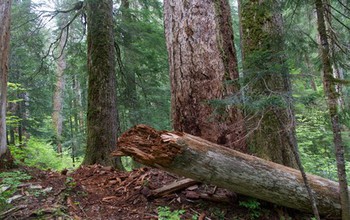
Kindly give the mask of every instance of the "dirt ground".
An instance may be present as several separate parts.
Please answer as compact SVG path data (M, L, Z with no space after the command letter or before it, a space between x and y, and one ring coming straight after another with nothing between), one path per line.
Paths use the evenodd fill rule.
M173 219L223 220L246 219L269 219L273 220L288 219L311 219L310 215L301 213L256 200L251 201L247 198L225 190L203 184L196 184L181 190L161 196L154 196L154 190L173 182L184 179L159 170L146 167L130 172L120 172L108 167L94 166L82 166L75 171L58 173L50 171L44 171L33 168L23 167L18 169L27 173L33 178L18 186L16 191L9 207L0 214L0 219L12 220L27 219L87 219L91 220L138 219ZM166 217L158 210L168 206L172 212L182 210L180 214ZM182 216L177 219L173 216ZM162 211L167 213L171 211Z

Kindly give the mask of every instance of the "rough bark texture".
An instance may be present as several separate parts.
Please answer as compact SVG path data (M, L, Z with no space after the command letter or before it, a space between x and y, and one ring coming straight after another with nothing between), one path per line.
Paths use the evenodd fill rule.
M170 71L172 101L172 117L174 129L202 137L213 142L243 151L246 151L243 138L244 132L241 112L224 102L214 102L227 98L239 90L237 81L238 77L236 54L234 46L229 4L226 0L217 0L213 1L203 0L184 1L166 0L164 4L164 21ZM232 99L236 104L238 99Z
M61 55L58 59L57 61L56 74L56 84L54 93L53 98L53 111L52 115L53 127L55 132L57 147L57 151L59 154L62 153L62 139L63 121L63 117L62 113L63 109L63 96L65 85L65 77L64 72L66 68L66 64L65 53L63 52L64 48L65 40L66 42L67 35L66 31L63 31L59 44L59 52L63 51L62 52Z
M11 4L11 0L2 0L0 3L0 165L4 166L4 161L9 155L6 138L6 118L7 96L7 82L9 62L10 33L10 20Z
M88 73L89 77L88 86L87 139L87 144L86 153L83 164L97 164L117 166L116 161L110 155L116 146L117 130L119 126L116 107L116 87L115 64L115 56L113 28L112 0L87 0L88 36L87 35L88 47Z
M210 142L195 136L180 132L157 131L144 125L139 125L122 134L118 141L119 151L114 152L114 155L121 155L121 154L133 156L137 161L147 165L159 168L203 182L214 184L241 194L253 197L284 206L308 212L313 211L299 170L294 169L233 150ZM340 217L340 204L338 186L336 182L313 175L308 175L308 179L315 196L321 216L330 217Z
M316 7L318 30L320 38L321 44L321 55L323 67L323 85L327 101L329 112L331 119L332 128L333 132L333 139L336 155L337 167L337 171L339 183L340 196L342 207L342 219L350 219L350 201L349 197L347 180L346 175L345 163L345 159L344 155L345 149L341 134L341 129L339 119L337 102L338 100L338 95L336 91L335 82L333 75L332 67L330 59L330 52L326 28L324 17L324 8L322 0L316 0L315 3Z
M279 4L276 0L271 1L241 0L240 5L240 10L242 43L244 76L247 87L246 93L247 97L247 108L246 123L247 129L250 133L248 140L249 146L254 153L260 157L269 160L291 167L297 167L295 159L293 155L293 147L289 140L288 133L294 135L294 127L292 122L294 116L291 109L290 96L291 87L290 84L290 78L286 64L284 55L283 22Z

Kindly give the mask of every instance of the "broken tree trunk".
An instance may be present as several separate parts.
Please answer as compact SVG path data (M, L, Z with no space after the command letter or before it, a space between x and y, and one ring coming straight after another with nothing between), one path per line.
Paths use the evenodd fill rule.
M307 191L304 185L300 171L233 150L224 147L185 133L176 132L158 131L145 125L137 125L123 134L118 140L118 150L113 153L114 156L128 155L133 157L137 161L146 165L158 168L202 182L210 183L235 192L263 200L283 206L309 212L313 212ZM307 175L311 188L314 192L319 210L321 215L331 217L339 217L341 212L338 187L338 183L327 179L312 175Z

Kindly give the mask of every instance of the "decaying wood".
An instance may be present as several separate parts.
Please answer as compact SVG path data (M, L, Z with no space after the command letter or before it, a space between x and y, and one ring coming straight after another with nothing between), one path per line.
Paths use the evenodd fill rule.
M113 155L129 155L139 162L150 166L158 168L202 182L213 184L240 194L253 197L283 206L308 212L312 211L307 191L305 187L301 176L300 171L287 167L230 149L212 143L203 139L184 133L176 132L158 131L145 125L138 125L123 134L118 141L118 151L114 152ZM320 214L324 216L339 217L341 212L338 187L338 183L327 179L312 175L307 175L311 188L315 195Z
M187 178L182 180L173 182L158 189L152 191L151 194L156 197L161 196L175 192L186 188L198 183L199 182L189 178Z

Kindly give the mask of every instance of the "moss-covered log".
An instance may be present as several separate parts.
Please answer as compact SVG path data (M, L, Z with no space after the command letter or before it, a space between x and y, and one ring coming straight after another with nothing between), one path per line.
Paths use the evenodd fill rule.
M302 211L311 212L312 210L307 191L304 185L300 172L294 169L233 150L224 147L185 133L176 132L158 131L144 125L138 125L124 133L118 140L118 151L113 152L113 156L129 155L139 162L147 165L165 170L176 174L181 175L203 182L214 184L220 187L228 189L241 194L253 197L287 207L297 209ZM324 216L340 217L340 205L338 187L337 183L327 179L312 175L308 175L308 179L311 187L314 192L320 213Z

